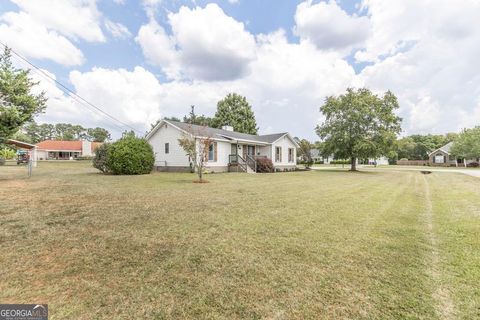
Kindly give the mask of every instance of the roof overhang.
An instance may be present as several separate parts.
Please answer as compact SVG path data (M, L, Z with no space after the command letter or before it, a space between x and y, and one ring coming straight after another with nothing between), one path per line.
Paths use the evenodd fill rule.
M240 139L226 135L222 135L224 134L220 135L228 139L229 140L233 141L237 143L242 143L259 145L263 146L268 145L270 145L270 143L266 142L252 140L244 139Z
M9 138L6 142L7 144L14 145L21 148L28 149L33 149L37 148L37 146L33 144L28 143L16 140L10 139Z
M440 148L437 149L433 151L428 154L429 157L433 154L440 151L448 155L450 155L450 152L448 152Z
M276 142L282 138L286 136L292 141L296 148L297 147L298 149L299 145L295 140L296 139L293 139L289 133L285 133L285 134L281 136L276 140L273 142L272 143L272 144Z

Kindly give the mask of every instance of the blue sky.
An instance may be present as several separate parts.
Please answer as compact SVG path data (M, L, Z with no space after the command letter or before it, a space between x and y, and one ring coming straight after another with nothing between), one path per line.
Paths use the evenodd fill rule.
M0 39L79 94L119 119L143 131L159 116L183 116L194 103L199 113L213 115L217 101L231 91L245 95L253 106L261 132L289 131L294 135L315 140L314 126L323 120L319 110L325 96L344 92L347 87L368 87L378 94L391 90L398 96L401 108L398 112L403 118L403 134L454 131L480 123L479 45L477 40L480 35L479 3L472 0L460 0L454 4L441 0L434 5L426 1L387 2L378 0L350 1L278 1L270 0L204 1L150 0L137 1L91 0L0 0ZM39 118L39 122L78 122L86 126L105 125L118 136L118 125L86 109L41 76L33 74L50 97L47 112Z

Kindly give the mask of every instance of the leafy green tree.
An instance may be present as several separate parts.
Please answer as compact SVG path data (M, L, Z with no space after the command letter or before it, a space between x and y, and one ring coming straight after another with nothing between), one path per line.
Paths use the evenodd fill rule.
M89 140L96 142L104 142L111 139L111 136L108 130L105 129L100 127L96 127L94 128L88 128L86 133Z
M11 50L6 47L3 54L0 57L0 141L7 139L20 129L26 123L33 120L34 116L44 111L47 99L44 92L36 95L32 93L32 88L39 83L33 81L29 76L30 70L24 70L15 68L12 64L11 59Z
M453 154L464 159L475 159L480 158L480 126L476 126L475 128L467 129L463 130L454 141L453 145L450 151Z
M401 130L401 118L395 115L394 111L399 108L397 98L388 90L383 97L379 97L366 88L356 90L349 88L346 93L339 96L330 96L326 98L325 103L320 109L326 120L316 128L316 132L325 143L324 147L327 152L339 159L351 159L351 171L356 171L356 159L361 158L377 158L390 152L398 134Z
M213 119L207 116L203 115L203 114L199 116L195 114L194 106L192 104L190 113L183 118L183 122L186 123L197 125L210 127L214 127L213 120Z
M314 147L312 143L305 139L303 139L298 141L297 155L302 158L307 168L309 168L313 163L311 152Z
M217 110L213 119L213 127L220 128L224 125L229 125L233 127L235 131L250 134L257 134L258 129L254 113L250 105L244 97L235 93L231 93L217 103Z

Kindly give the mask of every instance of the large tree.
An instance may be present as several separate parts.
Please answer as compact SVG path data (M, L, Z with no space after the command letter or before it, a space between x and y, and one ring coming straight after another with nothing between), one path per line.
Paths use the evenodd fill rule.
M29 76L30 70L24 70L15 68L11 61L11 50L6 47L3 54L0 57L0 141L7 139L13 135L26 123L33 120L34 116L42 112L46 107L46 99L44 92L35 95L32 91L33 87L39 83L33 81Z
M475 128L463 130L454 141L453 145L450 151L453 154L464 159L464 164L466 159L472 159L480 158L480 126L476 126Z
M186 123L203 126L212 127L214 126L213 121L213 119L209 117L202 114L203 115L197 115L195 112L195 106L191 105L191 110L189 114L183 117L183 122Z
M232 126L235 131L250 134L257 134L258 128L256 122L254 113L250 105L244 97L235 93L231 93L217 103L217 110L212 123L214 127L220 128L224 125Z
M297 154L302 160L305 164L306 167L308 168L313 164L312 155L311 153L314 146L311 142L305 139L298 139L297 143L298 143L299 147L297 149Z
M87 134L88 139L95 142L105 142L111 139L111 136L108 130L105 129L100 127L97 127L93 128L88 128L86 132Z
M356 162L358 158L374 158L389 154L401 129L401 118L395 115L394 111L399 108L397 99L393 93L388 91L381 97L374 94L368 89L364 88L355 90L349 87L346 93L338 96L330 96L326 98L325 103L320 109L326 120L316 128L317 133L324 142L324 149L339 159L351 159L351 171L356 171Z

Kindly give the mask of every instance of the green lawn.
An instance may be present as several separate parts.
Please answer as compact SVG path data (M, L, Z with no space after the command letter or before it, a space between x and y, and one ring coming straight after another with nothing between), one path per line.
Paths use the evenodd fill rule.
M86 163L69 162L65 163L40 163L31 179L26 179L19 168L0 167L0 245L0 303L49 303L50 319L315 319L472 319L480 317L480 179L460 174L437 172L425 176L418 172L381 170L358 173L324 170L305 172L266 174L212 174L207 176L209 184L194 184L192 174L159 173L141 176L102 176Z

